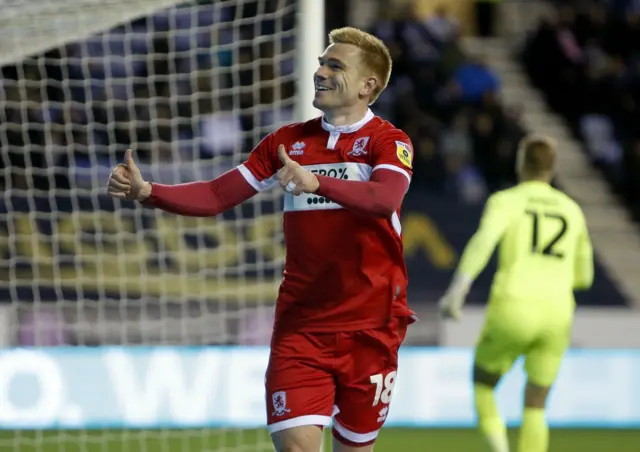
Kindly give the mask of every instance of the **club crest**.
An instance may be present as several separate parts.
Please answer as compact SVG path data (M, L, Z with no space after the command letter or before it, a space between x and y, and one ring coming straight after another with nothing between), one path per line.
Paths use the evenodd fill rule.
M371 137L362 137L357 139L356 139L353 145L353 146L352 150L347 154L356 157L367 154L366 147L370 138Z
M272 414L274 416L281 416L291 411L286 407L286 391L279 391L272 394L272 403L274 411Z

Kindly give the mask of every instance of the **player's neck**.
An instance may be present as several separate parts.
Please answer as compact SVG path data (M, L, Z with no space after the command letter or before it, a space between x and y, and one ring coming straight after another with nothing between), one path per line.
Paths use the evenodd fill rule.
M521 178L520 183L537 183L550 185L550 181L546 178L530 177L525 177Z
M363 119L366 115L368 110L368 106L364 105L366 106L355 109L335 111L326 111L324 114L324 121L331 125L336 127L352 125L357 123Z

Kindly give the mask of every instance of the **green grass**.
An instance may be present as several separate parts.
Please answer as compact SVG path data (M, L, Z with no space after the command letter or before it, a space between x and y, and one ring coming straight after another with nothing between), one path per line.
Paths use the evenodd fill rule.
M106 430L102 431L71 431L25 432L0 431L0 452L184 452L266 452L271 450L267 433L263 430ZM381 431L376 447L376 452L487 452L482 440L474 430L460 429L389 429ZM550 452L640 452L640 430L552 430ZM511 431L512 447L516 444L517 431Z

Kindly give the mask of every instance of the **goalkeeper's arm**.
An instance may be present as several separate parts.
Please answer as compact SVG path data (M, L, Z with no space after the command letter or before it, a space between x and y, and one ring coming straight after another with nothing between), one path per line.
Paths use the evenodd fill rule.
M457 294L466 295L472 283L478 275L486 266L498 243L502 237L509 223L510 213L508 206L501 193L493 196L488 200L478 229L465 248L455 275L448 292Z
M574 270L574 289L579 290L584 290L588 289L592 286L594 277L594 262L593 249L586 227L584 233L580 236L577 248L576 259Z

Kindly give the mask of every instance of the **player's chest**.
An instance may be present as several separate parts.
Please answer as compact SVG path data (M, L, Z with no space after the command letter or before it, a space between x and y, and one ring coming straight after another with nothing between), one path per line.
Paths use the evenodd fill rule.
M353 181L369 181L372 172L371 159L371 136L348 136L339 139L332 143L328 138L329 134L322 139L298 140L291 142L287 150L290 158L297 162L306 169L318 175ZM299 196L294 196L290 194L285 194L284 201L284 212L327 210L342 209L339 205L319 195L306 193Z
M371 137L366 135L346 134L331 134L327 132L315 137L294 139L288 145L287 152L290 158L304 166L348 163L352 163L364 165L369 165L371 158Z

